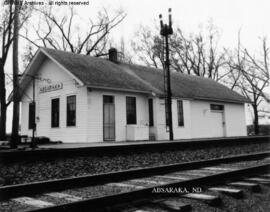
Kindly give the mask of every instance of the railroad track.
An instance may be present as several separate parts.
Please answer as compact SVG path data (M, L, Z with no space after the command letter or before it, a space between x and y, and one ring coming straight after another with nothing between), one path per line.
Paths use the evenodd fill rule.
M169 165L150 168L139 169L96 175L78 177L25 184L0 187L0 203L1 211L38 211L42 212L49 211L106 211L110 210L123 211L135 211L146 205L149 207L158 207L169 210L186 210L190 209L190 205L181 203L181 199L186 198L195 199L206 202L213 205L218 204L221 200L218 195L208 195L209 191L214 192L222 192L230 195L240 196L243 191L237 187L251 188L255 190L260 188L258 183L266 184L270 182L267 174L270 167L270 152L264 152L255 154L241 155L223 158L194 162ZM177 197L180 201L172 202L167 199L172 196ZM238 178L242 182L237 182Z

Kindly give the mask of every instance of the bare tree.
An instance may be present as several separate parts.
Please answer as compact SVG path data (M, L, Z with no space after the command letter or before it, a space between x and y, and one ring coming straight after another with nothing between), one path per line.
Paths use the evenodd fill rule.
M7 102L6 97L6 88L5 71L5 67L7 60L8 54L10 50L10 48L14 39L13 31L14 17L14 7L13 0L7 1L8 4L4 5L1 5L0 26L0 82L0 104L1 108L0 125L0 140L5 140L6 138L6 111L8 106L11 102ZM20 21L19 28L20 28L30 16L32 8L20 5L19 10L19 14L21 22Z
M126 47L126 45L123 37L121 37L120 41L120 45L114 44L115 45L118 50L119 48L119 61L123 62L124 63L131 64L133 63L131 54L130 53Z
M225 64L225 51L218 49L218 33L214 26L210 24L208 32L206 36L201 33L195 35L185 36L184 35L180 28L176 28L173 35L170 38L170 51L171 65L174 70L179 72L215 79L213 80L220 81L229 73L223 68ZM157 29L153 32L149 28L141 26L141 27L135 35L136 39L131 43L133 50L138 57L139 60L145 64L157 68L164 68L164 55L163 44L164 42L159 34Z
M265 94L265 90L269 85L269 49L267 46L267 41L265 37L262 41L262 53L260 59L251 54L247 49L241 46L240 38L239 37L238 47L235 51L234 55L231 56L228 62L229 66L231 70L229 77L231 85L232 88L240 92L250 100L252 106L253 112L253 116L254 132L256 135L259 134L259 118L261 112L268 113L268 111L264 111L260 110L260 106L263 101L269 102L269 97Z
M36 12L39 16L39 23L35 26L32 27L35 36L29 36L29 30L26 30L24 34L19 35L29 41L30 47L28 47L24 60L30 60L33 53L34 47L45 47L59 50L68 51L75 53L96 56L103 56L107 54L108 40L108 36L112 29L114 28L122 22L127 15L119 9L112 18L105 9L99 12L95 22L91 18L86 26L87 30L78 27L78 15L72 6L70 7L66 14L61 17L57 16L51 8L36 9Z
M190 35L189 37L185 37L180 29L178 27L173 38L171 41L172 65L176 70L184 73L191 74L212 79L218 81L222 80L228 73L224 68L225 63L226 59L224 50L218 48L218 32L215 30L214 26L210 25L209 30L206 36L201 33L194 35Z
M139 30L135 33L135 39L131 42L131 46L135 55L136 55L139 61L150 67L161 68L164 66L163 57L163 41L160 36L157 32L157 28L154 32L149 28L145 26L140 26Z

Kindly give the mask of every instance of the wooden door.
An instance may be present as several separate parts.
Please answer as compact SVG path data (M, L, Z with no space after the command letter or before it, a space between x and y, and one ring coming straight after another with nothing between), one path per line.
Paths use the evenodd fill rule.
M114 100L114 96L103 96L103 135L104 141L114 141L115 139L115 109Z

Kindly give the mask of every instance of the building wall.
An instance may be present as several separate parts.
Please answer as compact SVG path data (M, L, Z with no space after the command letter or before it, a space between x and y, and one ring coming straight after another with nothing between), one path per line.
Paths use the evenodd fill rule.
M154 126L150 128L150 135L156 140L169 140L169 134L166 130L165 119L165 109L164 100L157 97L150 97L146 95L132 93L90 89L83 87L79 87L73 78L50 60L45 60L41 66L37 75L42 79L36 81L36 117L38 117L36 135L49 137L52 140L60 140L64 142L103 142L103 95L111 95L115 97L115 133L116 141L127 141L126 118L126 96L136 96L137 121L137 125L143 127L149 125L148 98L153 98ZM246 135L246 126L245 119L244 104L234 104L224 103L224 113L212 113L210 110L210 102L207 101L183 100L184 118L184 126L178 126L177 105L177 99L172 99L172 106L174 133L174 139L180 139L197 138L221 136L242 136ZM31 136L33 131L28 129L28 116L29 104L32 100L32 84L30 83L23 96L21 107L21 134ZM66 98L70 95L76 95L76 127L66 127ZM60 98L60 126L57 128L51 128L51 100L54 98ZM41 87L48 85L48 82L43 79L48 79L52 82L49 84L63 83L63 89L42 93L39 92ZM222 117L225 122L223 135L218 126L222 127Z
M246 136L247 134L246 120L245 113L245 108L244 104L226 104L225 107L225 112L226 128L227 136Z
M202 101L191 101L191 123L192 121L191 136L193 138L221 137L234 136L246 136L246 128L245 117L244 104L237 104L225 103ZM210 109L210 104L220 104L224 105L224 113L216 112L212 112ZM225 123L224 127L223 132L220 132L220 128L224 126L221 124L222 120L218 118L222 116L223 120Z
M190 115L191 111L190 110L190 101L186 100L181 100L183 101L184 121L184 126L178 126L177 105L177 99L173 99L172 102L172 110L173 126L174 138L177 139L191 138L190 135L191 124ZM155 110L154 116L156 116L154 120L154 126L156 134L156 139L159 140L168 140L169 138L169 131L168 133L166 129L165 114L165 110L164 99L156 98L155 97L155 102L154 106Z
M127 136L126 133L126 96L131 96L136 97L137 121L137 125L142 126L147 126L149 118L148 109L148 98L146 95L134 94L135 93L118 92L102 90L88 90L88 122L87 138L88 142L99 142L103 141L103 95L110 95L114 96L115 108L115 141L126 141Z
M76 87L78 86L72 78L67 73L62 70L58 66L48 59L47 58L41 66L37 75L41 77L42 80L36 80L35 86L36 98L36 117L38 117L39 121L36 121L37 127L36 135L49 137L50 139L55 141L58 140L66 142L87 142L87 115L88 111L87 104L87 91L86 87ZM33 131L28 129L28 116L29 104L32 100L32 82L26 90L22 99L21 110L21 134L31 136ZM72 127L66 127L66 98L70 95L76 95L76 126ZM51 100L54 98L60 98L60 113L59 128L51 128ZM44 80L45 79L50 79L52 84L63 83L63 89L59 90L42 93L39 92L41 87L48 85L50 84Z
M238 104L222 103L205 101L187 100L183 100L184 120L184 127L178 127L177 106L177 100L173 98L172 103L173 125L174 139L202 138L213 137L238 136L243 136L247 135L245 117L245 113L244 104ZM156 117L155 122L155 128L151 131L156 133L156 140L169 140L169 132L166 131L165 122L165 113L164 100L157 98L155 100L155 113ZM224 104L224 112L211 112L210 108L210 104ZM226 122L223 128L222 121Z

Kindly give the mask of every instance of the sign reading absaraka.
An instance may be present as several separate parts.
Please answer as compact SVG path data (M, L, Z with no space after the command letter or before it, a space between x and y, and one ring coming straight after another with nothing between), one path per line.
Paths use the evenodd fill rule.
M55 84L49 85L42 87L41 87L39 92L42 93L54 91L58 90L63 89L63 83L59 83Z

